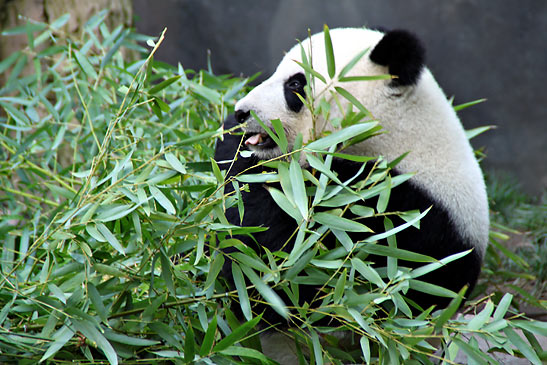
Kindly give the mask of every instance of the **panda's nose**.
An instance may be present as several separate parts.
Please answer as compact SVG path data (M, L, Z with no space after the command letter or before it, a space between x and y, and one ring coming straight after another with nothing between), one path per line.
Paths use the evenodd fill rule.
M237 110L235 112L235 117L238 123L242 123L246 121L246 119L250 116L250 112L249 111Z

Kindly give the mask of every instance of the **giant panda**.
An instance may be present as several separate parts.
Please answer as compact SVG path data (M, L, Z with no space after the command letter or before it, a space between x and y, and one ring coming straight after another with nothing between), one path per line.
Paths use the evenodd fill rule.
M449 101L424 63L424 50L419 40L411 33L401 30L384 32L363 28L342 28L330 30L336 64L340 69L365 49L365 54L355 65L348 76L391 74L394 78L371 81L346 82L342 86L360 101L381 124L384 132L348 148L345 153L367 156L380 156L391 161L408 152L405 158L397 164L392 174L415 173L412 178L392 190L387 211L425 210L433 207L421 221L420 228L410 227L397 234L397 247L441 259L450 255L470 249L471 253L426 276L425 280L457 292L467 284L469 294L476 283L487 244L489 228L488 204L483 176L462 126ZM304 70L296 61L302 62L302 49L308 52L307 59L312 59L314 69L327 78L329 83L323 33L318 33L293 47L284 57L273 74L235 104L235 113L224 122L224 130L233 130L241 126L242 133L227 134L224 139L217 142L215 158L230 177L245 172L262 172L268 168L255 166L258 162L282 155L280 149L251 115L252 110L266 125L276 118L281 121L291 147L297 135L301 133L305 144L311 138L310 133L313 127L310 113L298 96L309 98L305 93L306 79ZM295 221L278 207L263 183L250 183L248 191L243 191L244 215L242 222L236 207L227 209L226 216L229 222L236 225L268 227L265 231L237 238L258 251L265 246L272 252L280 249L290 251L291 234L296 227ZM358 172L362 164L335 158L332 167L343 181ZM424 309L431 305L446 306L450 299L416 292L410 298ZM384 228L380 220L364 222L380 232ZM222 274L229 280L232 273L227 259ZM319 92L324 85L316 78L315 92ZM305 291L301 295L302 301L315 293ZM251 156L238 154L240 149L250 150ZM340 109L332 102L332 114ZM269 320L274 321L275 313L270 312ZM354 241L365 237L353 234ZM359 177L364 178L368 175L366 169ZM347 105L340 99L344 111ZM334 128L325 123L325 128Z

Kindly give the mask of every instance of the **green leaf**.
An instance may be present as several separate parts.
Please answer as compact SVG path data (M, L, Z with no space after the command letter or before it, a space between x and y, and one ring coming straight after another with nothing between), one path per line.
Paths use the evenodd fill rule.
M465 131L466 136L468 140L469 140L485 132L494 128L496 127L494 126L483 126L485 127L480 127L468 130Z
M354 137L366 132L375 127L379 123L375 122L363 122L365 123L355 124L330 134L317 140L312 142L305 146L305 150L319 151L324 150L329 148L333 145L346 141Z
M443 267L449 263L467 255L473 250L472 249L459 253L453 254L436 262L411 270L411 278L416 278L422 276L440 268Z
M262 173L258 174L245 174L237 176L237 180L244 183L268 183L275 182L279 180L278 174L272 173Z
M77 62L86 75L94 80L98 78L98 76L94 68L89 61L86 56L76 49L74 49L73 52Z
M96 327L92 324L86 321L73 318L72 317L71 321L74 326L76 330L80 331L89 340L96 344L99 349L104 353L110 364L114 365L118 365L118 358L116 352L110 343Z
M357 258L352 258L351 261L352 267L360 273L365 279L379 287L383 288L387 285L383 281L379 275L370 265L366 265L364 262Z
M92 283L88 282L87 285L87 289L88 295L97 313L103 322L103 323L108 324L108 312L105 307L102 299L96 287Z
M239 302L241 307L242 312L246 319L248 321L252 319L251 307L247 290L242 272L238 264L233 261L232 264L232 273L235 287L238 293Z
M336 283L334 292L333 297L333 303L337 305L340 301L344 293L346 284L347 276L347 268L344 268L344 269L340 275Z
M259 258L258 258L254 252L251 255L240 252L233 252L229 254L234 260L254 269L264 273L269 273L270 271L269 267Z
M153 322L148 324L148 326L170 345L180 350L184 349L183 348L179 339L180 335L175 329L162 322Z
M360 339L360 344L362 353L366 364L370 364L370 359L371 355L370 350L370 345L367 336L362 336Z
M261 364L276 364L268 358L261 352L254 349L238 346L231 346L220 351L220 353L225 355L250 358L254 359L259 360Z
M435 325L435 332L439 333L445 324L456 312L460 306L463 299L464 295L467 290L467 286L464 286L459 292L455 298L451 300L450 304L446 307L434 321Z
M304 220L308 220L308 202L304 180L302 173L301 167L296 159L292 159L290 163L289 172L291 185L292 187L292 192L296 206Z
M210 158L213 173L219 185L223 185L225 181L224 176L223 176L217 163L212 157L211 160Z
M172 153L169 152L165 154L165 158L171 167L182 174L186 174L186 169L185 167L177 157Z
M97 215L96 219L101 222L108 222L120 219L124 217L139 207L126 204L121 204L119 205L115 205L107 206L107 209L101 212Z
M216 314L214 314L212 319L207 328L206 331L199 353L201 357L207 356L211 351L213 347L214 339L216 334L217 328L217 318Z
M62 27L67 23L70 18L70 13L65 13L50 24L50 27L54 29L58 29Z
M189 323L188 324L187 329L185 334L184 355L184 359L185 363L190 363L194 360L195 354L195 348L196 344L195 341L195 337L193 329L191 322Z
M503 319L508 310L514 296L510 293L505 293L504 295L498 304L496 309L493 315L493 321L495 321Z
M503 330L507 337L510 341L512 345L513 345L522 353L525 358L533 364L537 365L541 365L542 362L532 347L527 343L512 329L512 328L508 327Z
M334 52L332 43L328 26L325 24L323 29L324 35L325 49L326 61L328 72L329 77L332 79L336 73L336 69Z
M424 212L417 216L413 219L405 223L394 228L383 233L373 235L369 237L364 241L367 242L372 242L381 240L397 233L413 225L419 220L427 214L431 208L431 207L427 208Z
M376 209L378 213L384 213L387 207L389 201L391 190L391 177L388 175L385 180L386 184L386 188L381 191L377 202Z
M262 317L262 314L250 320L243 323L233 330L230 334L225 337L214 346L213 351L214 352L222 351L235 344L243 338L249 331L255 327Z
M111 329L105 328L104 331L104 336L109 340L115 342L129 345L134 346L152 346L160 344L160 341L150 340L149 339L132 337L122 333L112 331Z
M350 207L350 211L354 214L358 216L359 218L363 218L372 217L374 214L374 209L370 207L356 204Z
M98 230L111 246L123 255L125 255L125 251L123 247L120 243L107 227L102 223L97 223L96 226Z
M409 286L410 288L418 291L436 296L443 297L453 298L457 297L457 293L445 288L426 282L413 279L409 280Z
M284 318L288 318L288 311L284 303L277 293L276 293L266 284L262 280L252 269L246 266L241 266L242 270L247 277L266 301L271 305L274 310Z
M304 219L299 212L300 212L287 198L281 191L275 188L266 185L266 188L276 203L282 210L293 218L296 222L300 222Z
M335 87L336 92L341 95L351 103L355 107L366 115L371 115L371 114L365 106L359 101L349 92L345 89L341 87Z
M59 350L65 346L65 345L75 334L68 326L64 325L51 337L55 339L48 348L40 360L41 362L47 359L56 354Z
M494 305L492 301L488 300L485 306L482 311L474 316L468 323L467 328L471 331L476 331L482 328L489 320L492 313L494 309Z
M224 258L223 254L217 254L210 265L209 271L207 277L204 287L204 290L206 290L212 285L215 283L216 279L222 268L224 263Z
M310 329L312 340L313 351L315 359L315 364L318 365L322 365L323 363L322 348L320 342L319 337L316 331Z
M357 62L368 52L369 48L366 48L358 53L344 66L339 75L339 80L342 81L346 74L351 71Z
M358 222L353 221L327 212L318 212L313 215L313 220L319 223L327 226L332 229L336 229L348 232L372 232L368 227Z
M469 107L472 106L473 106L486 101L488 99L483 99L485 98L465 103L455 106L453 106L454 111L456 111L456 112Z
M318 72L312 68L309 64L300 62L295 60L296 63L300 66L307 72L324 83L326 84L327 83L325 77L323 76Z
M163 81L156 85L147 92L150 94L155 94L160 91L164 89L175 82L181 78L180 74L176 76L174 76Z
M464 340L462 340L458 337L454 337L453 340L468 357L468 363L475 364L482 364L486 365L489 363L482 357L484 356L478 346L472 346Z
M91 224L90 224L85 227L88 234L93 238L99 242L107 242L106 238L99 232L95 225Z
M11 54L10 55L0 62L0 74L4 73L19 57L20 56L20 52L15 52Z
M169 199L165 196L161 190L154 186L150 185L149 188L151 194L158 203L165 209L167 213L174 215L176 212L175 208Z
M167 256L163 248L161 248L159 253L161 265L161 275L168 289L172 296L176 296L175 285L174 287L172 268L172 264L170 260Z
M354 76L342 77L338 80L341 82L356 82L381 80L392 79L393 77L388 74L384 74L386 75L362 76Z
M287 153L288 151L288 141L282 123L279 119L275 119L271 120L272 127L273 126L275 131L278 138L276 142L283 153Z

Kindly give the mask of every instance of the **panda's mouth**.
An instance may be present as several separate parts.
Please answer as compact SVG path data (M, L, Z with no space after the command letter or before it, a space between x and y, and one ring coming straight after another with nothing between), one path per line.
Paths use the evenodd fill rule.
M263 149L272 148L276 146L276 144L267 133L245 133L245 145L252 148L258 148Z

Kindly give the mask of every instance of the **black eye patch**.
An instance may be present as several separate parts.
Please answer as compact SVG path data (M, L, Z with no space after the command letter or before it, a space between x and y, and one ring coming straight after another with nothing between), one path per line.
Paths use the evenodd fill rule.
M304 104L296 94L298 94L304 98L305 98L305 93L304 88L307 83L305 75L302 73L297 73L289 78L284 84L284 95L288 108L292 111L296 113L300 111Z

